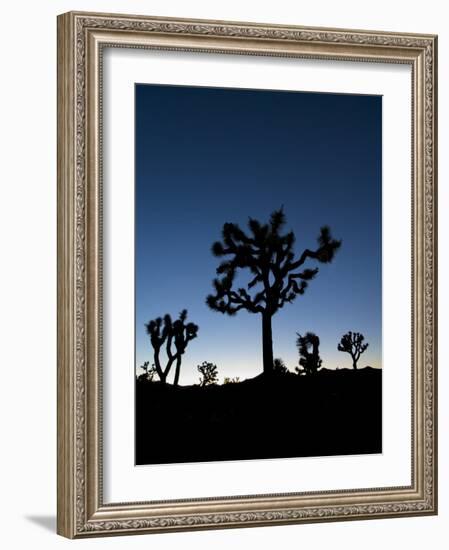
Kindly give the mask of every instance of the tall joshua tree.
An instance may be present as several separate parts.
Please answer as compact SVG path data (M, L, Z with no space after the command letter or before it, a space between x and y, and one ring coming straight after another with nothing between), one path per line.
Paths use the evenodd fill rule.
M362 353L368 348L369 344L364 342L365 336L358 332L352 332L350 331L343 335L337 347L338 351L345 352L350 354L353 361L353 368L357 370L357 363Z
M182 310L177 320L173 321L168 313L163 318L159 317L150 321L145 325L154 351L154 365L161 382L166 383L168 375L174 363L175 367L174 385L178 385L182 358L189 342L193 339L197 337L199 327L193 323L186 323L187 315L187 310ZM165 367L162 366L160 353L164 347L167 361Z
M300 256L296 257L293 249L295 240L294 232L281 233L286 220L282 209L273 212L268 223L264 224L250 218L248 224L249 232L245 233L239 226L233 223L225 223L222 230L222 242L215 242L212 247L213 254L217 257L227 257L218 267L216 271L220 277L214 280L215 293L208 296L206 302L212 310L232 315L243 309L254 314L260 314L262 319L263 369L266 374L273 372L272 316L287 303L293 302L297 296L303 294L310 280L314 278L318 272L318 268L310 269L303 267L308 260L314 260L323 263L330 263L342 242L332 239L329 227L322 227L318 239L318 245L315 250L305 249ZM234 280L238 270L246 270L251 273L251 279L245 287L234 289Z
M296 368L296 372L299 374L304 373L308 375L316 373L322 365L322 360L319 354L319 347L320 341L318 336L312 332L308 332L303 336L297 333L297 339L296 343L300 357L299 364L303 369Z

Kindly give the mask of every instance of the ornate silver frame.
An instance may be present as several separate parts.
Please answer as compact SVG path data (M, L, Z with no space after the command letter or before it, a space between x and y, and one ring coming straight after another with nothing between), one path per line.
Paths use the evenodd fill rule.
M437 514L437 410L436 405L437 369L437 294L436 175L437 37L428 35L313 28L245 23L70 12L58 17L58 522L57 533L71 538L212 528L221 528ZM101 66L102 48L106 46L131 47L253 55L300 57L409 64L412 69L413 246L412 257L413 299L413 336L411 486L401 487L253 496L164 501L140 503L105 504L102 497L101 324L102 277L101 258Z

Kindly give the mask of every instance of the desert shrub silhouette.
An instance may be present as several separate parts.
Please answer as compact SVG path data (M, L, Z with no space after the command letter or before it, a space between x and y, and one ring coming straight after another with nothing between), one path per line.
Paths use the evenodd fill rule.
M284 362L281 358L275 358L273 364L273 369L274 373L279 374L285 374L289 372L287 367Z
M216 292L207 296L206 302L211 309L231 316L242 310L262 316L263 373L267 374L272 373L274 368L272 334L272 316L287 303L293 302L298 295L304 294L310 280L314 278L318 272L318 268L311 269L302 267L310 259L324 264L331 262L342 241L332 239L329 227L323 226L318 237L318 245L315 250L305 249L300 256L295 258L294 248L295 236L293 232L281 233L287 219L282 209L273 212L268 223L264 224L250 217L248 224L249 232L245 233L236 223L224 223L222 230L222 241L213 243L212 252L216 257L228 257L215 269L219 277L212 281ZM236 275L239 270L249 270L252 278L245 288L233 288Z
M149 361L145 361L139 368L143 370L144 371L138 378L142 381L148 381L150 382L154 380L154 376L158 373L153 363L150 369L149 366Z
M173 321L170 315L166 314L163 318L159 317L150 321L145 325L147 333L150 337L151 344L154 352L154 366L159 378L162 383L167 383L167 377L174 363L176 365L173 385L178 385L179 380L182 357L190 341L197 337L199 327L193 323L186 323L187 317L187 310L182 310L177 320ZM161 359L161 350L163 346L166 353L166 364L162 368Z
M357 370L357 363L361 355L361 354L365 352L369 345L368 343L364 343L365 336L362 333L349 331L343 335L337 347L338 351L349 353L351 357L353 362L353 368Z
M232 377L234 378L229 377L225 377L223 381L223 385L231 384L235 384L239 383L240 379L240 377Z

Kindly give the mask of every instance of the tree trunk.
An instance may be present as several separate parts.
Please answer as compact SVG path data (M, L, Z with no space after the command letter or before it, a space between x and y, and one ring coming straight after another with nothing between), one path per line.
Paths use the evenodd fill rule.
M353 357L353 369L356 370L357 368L357 359L356 361Z
M160 380L162 383L166 383L166 374L162 369L160 362L159 356L160 348L156 348L154 351L154 362L156 370Z
M268 313L262 313L262 333L263 355L263 370L264 374L271 374L273 371L273 355L272 332L272 316Z
M174 386L177 386L179 382L180 371L181 361L181 355L180 353L177 357L176 362L175 373L174 382Z

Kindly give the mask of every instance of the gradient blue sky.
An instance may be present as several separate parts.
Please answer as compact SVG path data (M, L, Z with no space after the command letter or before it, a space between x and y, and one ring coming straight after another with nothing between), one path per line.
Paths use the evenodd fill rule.
M351 356L336 350L341 335L348 330L362 331L370 345L358 364L381 367L381 135L382 101L380 96L371 96L136 84L135 90L136 136L135 162L136 240L135 272L136 278L136 367L148 359L152 364L152 349L143 323L169 312L175 318L182 308L188 309L189 319L199 325L198 338L191 342L183 359L180 381L183 385L198 382L197 365L206 360L217 364L221 382L225 376L252 377L262 372L261 317L242 310L233 318L210 310L205 303L218 262L210 252L212 243L219 239L223 222L236 222L245 228L249 215L265 222L273 210L283 205L287 220L286 229L295 231L297 255L305 248L314 248L320 227L329 224L335 238L343 239L342 246L331 264L308 263L307 267L319 266L320 271L304 294L273 316L274 356L282 358L292 371L297 364L296 332L314 331L320 336L323 367L351 367Z

